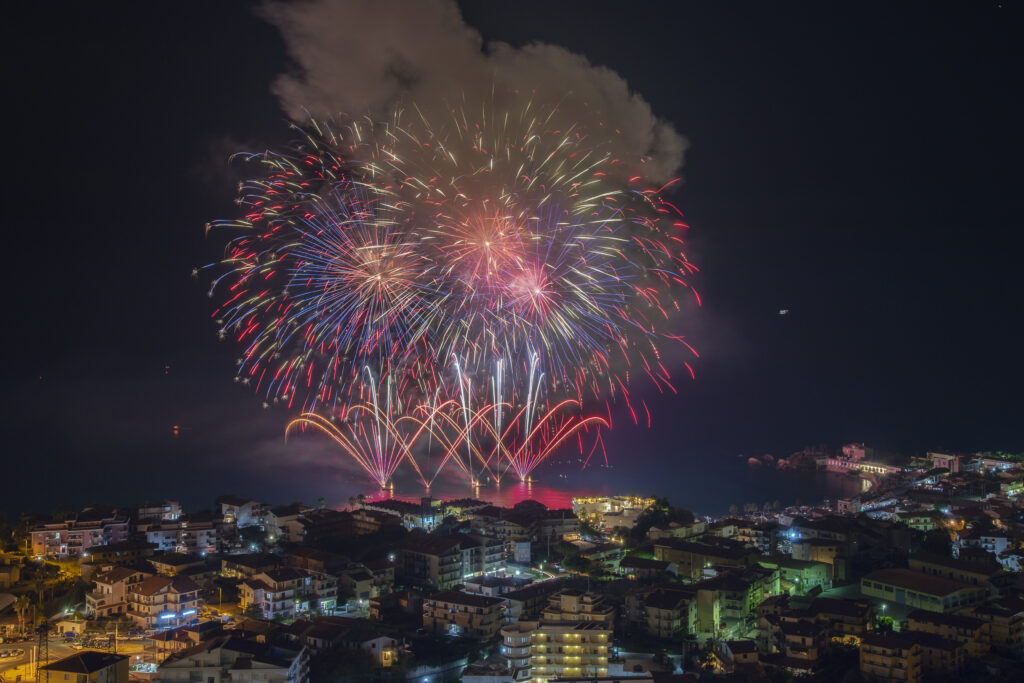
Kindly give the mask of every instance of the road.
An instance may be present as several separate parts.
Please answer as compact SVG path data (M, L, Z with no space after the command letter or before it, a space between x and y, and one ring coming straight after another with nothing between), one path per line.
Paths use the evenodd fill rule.
M23 681L32 680L33 672L31 666L32 654L37 645L35 641L5 644L0 645L0 650L7 649L24 649L24 655L16 658L0 659L0 682L7 683L18 680L17 677L20 673ZM68 645L61 639L49 639L49 661L56 661L82 651L75 649ZM118 654L134 655L144 652L143 641L137 639L132 641L118 641L117 646ZM113 649L89 648L110 653Z

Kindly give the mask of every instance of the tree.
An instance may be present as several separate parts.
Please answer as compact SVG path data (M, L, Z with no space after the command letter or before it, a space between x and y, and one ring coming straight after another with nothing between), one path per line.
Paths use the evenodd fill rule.
M580 519L579 526L579 533L584 536L595 536L600 535L600 530L589 522Z
M25 614L31 606L31 602L26 595L22 594L17 598L13 604L13 608L17 615L19 626L19 632L24 632L24 618Z
M583 573L589 573L592 564L590 559L577 554L566 557L562 564L567 570Z
M43 578L37 577L34 582L34 588L37 592L39 605L41 606L44 601L44 595L46 587L46 582Z
M532 499L526 499L515 504L512 509L519 512L536 516L540 515L547 511L548 508L544 504Z
M570 542L562 540L555 544L552 549L556 555L564 559L565 558L578 554L578 548Z

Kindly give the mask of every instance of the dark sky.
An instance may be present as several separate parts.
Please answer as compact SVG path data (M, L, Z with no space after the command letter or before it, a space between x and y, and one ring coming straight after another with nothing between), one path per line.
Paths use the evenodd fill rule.
M653 429L621 428L609 435L610 455L663 476L698 477L703 459L766 452L786 454L807 444L864 440L882 449L916 452L927 448L1024 450L1024 325L1020 261L1024 252L1021 127L1022 17L1020 2L908 3L612 3L488 2L462 2L464 18L488 40L554 42L616 71L691 142L676 202L687 215L704 307L686 329L702 353L695 380L680 380L678 397L651 397ZM310 483L338 473L319 453L289 449L281 437L286 413L261 410L258 398L232 382L236 349L217 341L203 284L190 278L191 269L218 258L216 244L203 238L205 221L235 215L227 153L286 142L285 117L267 87L288 65L281 37L244 3L92 3L19 10L3 22L6 128L3 228L6 234L2 478L6 510L48 509L61 500L126 502L169 495L204 503L222 491L314 500Z

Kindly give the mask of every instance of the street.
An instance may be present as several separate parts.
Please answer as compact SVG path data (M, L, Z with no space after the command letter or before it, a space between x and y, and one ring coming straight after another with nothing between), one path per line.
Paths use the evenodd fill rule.
M19 649L24 650L24 654L18 657L0 659L0 682L7 683L32 680L34 673L32 666L33 653L37 646L37 642L33 639L25 642L0 645L0 650L7 649ZM49 661L56 661L81 651L74 648L64 642L63 638L55 638L49 640ZM143 639L130 641L118 641L116 650L118 654L132 655L141 654L145 651ZM114 649L90 648L111 653Z

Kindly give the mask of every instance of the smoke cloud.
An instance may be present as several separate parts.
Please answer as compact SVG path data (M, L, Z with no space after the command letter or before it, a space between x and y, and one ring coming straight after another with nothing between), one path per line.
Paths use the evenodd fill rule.
M495 41L486 45L478 32L464 23L454 0L313 0L290 3L268 3L261 8L261 15L280 30L297 69L276 79L272 87L287 114L298 122L314 116L355 115L380 112L403 99L412 99L431 116L431 104L447 102L487 103L493 96L510 108L530 100L557 106L564 113L592 132L604 126L619 133L615 136L622 159L645 160L644 172L656 181L668 180L680 169L688 143L669 123L656 117L649 104L612 70L591 64L586 58L558 46L536 43L519 48Z

